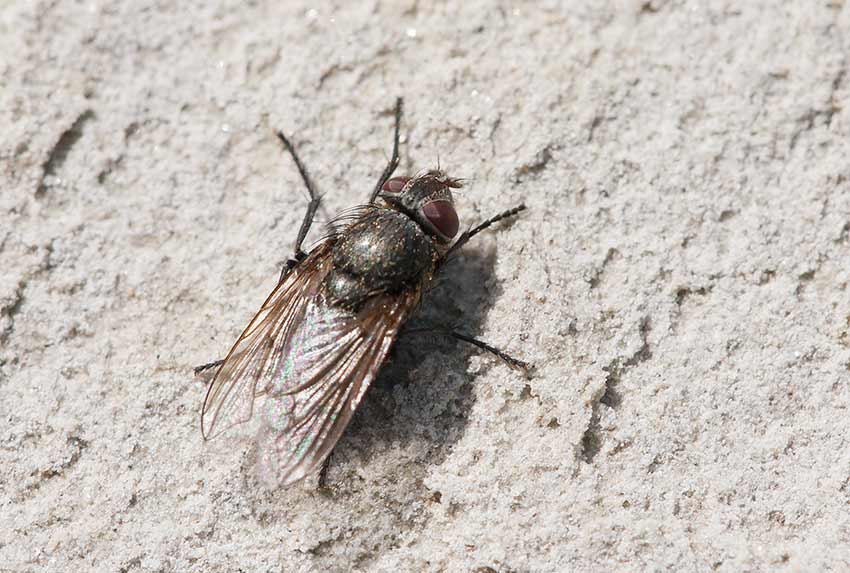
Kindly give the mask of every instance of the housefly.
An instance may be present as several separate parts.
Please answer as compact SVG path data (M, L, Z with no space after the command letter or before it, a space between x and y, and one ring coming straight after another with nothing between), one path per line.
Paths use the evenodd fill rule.
M399 162L399 133L401 98L395 107L395 132L392 156L365 205L356 207L331 223L328 234L307 253L301 249L320 201L308 174L289 139L281 133L276 134L298 168L311 200L296 239L294 253L282 270L280 280L224 359L196 368L196 372L216 368L202 407L201 426L205 440L252 418L255 399L263 396L258 444L258 476L267 486L288 485L317 472L328 457L379 370L402 327L420 303L423 294L452 255L479 232L526 209L521 204L457 235L460 227L451 192L462 184L439 170L427 170L410 177L392 177ZM479 340L450 328L444 333L492 353L514 368L527 371L528 365Z

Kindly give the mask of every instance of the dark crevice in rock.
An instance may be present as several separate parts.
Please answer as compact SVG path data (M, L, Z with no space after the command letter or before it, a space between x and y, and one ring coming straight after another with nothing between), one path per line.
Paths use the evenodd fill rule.
M92 110L84 110L75 120L68 129L63 132L52 148L47 158L42 167L42 175L37 189L35 193L36 198L41 198L46 194L48 185L46 179L54 175L62 166L66 160L70 151L82 136L84 127L87 122L93 119L95 115Z
M515 174L515 178L516 182L520 182L525 175L536 175L543 171L554 157L552 151L557 148L551 143L545 146L536 156L534 161L531 163L525 164L516 169Z
M796 297L802 296L808 284L812 282L820 269L823 261L819 260L816 265L816 268L810 269L798 275L798 283L795 290Z
M766 269L761 272L758 281L759 286L763 286L769 283L774 279L776 275L776 271L772 269Z
M805 290L808 283L814 278L815 272L813 271L808 271L803 273L798 276L798 283L795 289L795 293L797 297L802 296Z
M491 150L491 156L496 157L495 135L501 125L502 120L502 116L500 113L493 122L491 126L490 132L488 136L488 141L490 142Z
M848 222L843 225L838 237L834 242L837 243L841 243L845 242L850 234L850 222Z
M797 120L798 127L793 132L790 137L789 146L790 150L794 150L802 134L813 129L818 125L820 120L827 129L831 127L835 114L841 111L840 99L836 95L847 74L847 69L843 66L835 75L831 83L830 93L826 107L819 109L810 109Z
M71 448L70 455L65 459L40 472L35 472L31 475L37 475L40 479L26 487L23 491L24 496L31 494L37 491L48 481L58 476L62 475L77 464L81 458L83 451L89 447L89 442L71 434L67 439L67 443Z
M683 307L688 299L695 296L704 297L710 294L714 287L713 283L708 285L699 287L689 286L680 287L676 289L673 301L675 305L671 313L671 323L670 328L672 332L677 333L682 315ZM713 276L708 279L714 280Z
M602 439L600 420L601 416L601 405L616 409L622 403L623 397L617 388L622 377L629 369L651 359L652 354L648 339L651 331L651 319L648 315L640 320L639 329L642 342L641 346L638 350L625 360L620 357L614 360L603 369L607 372L603 391L599 399L593 401L590 421L581 441L581 455L586 463L591 463L601 449Z
M682 287L676 290L675 299L675 303L677 307L681 307L685 300L689 297L695 295L704 296L711 292L713 287L709 286L710 287L702 287L696 288L686 287Z
M324 87L325 82L339 73L350 72L355 69L353 65L349 64L343 65L337 64L333 64L321 74L318 80L317 87L320 88Z
M614 248L609 248L603 261L600 266L589 280L590 288L593 289L597 288L600 282L606 268L610 262L619 257L619 251Z
M616 386L619 381L619 374L613 370L608 373L605 382L605 391L599 401L603 404L612 408L618 407L622 401L622 395L617 391Z
M648 15L655 14L661 11L664 6L666 2L662 0L646 0L641 3L639 10L639 15Z
M592 119L588 129L588 133L587 142L589 143L593 141L595 134L596 129L601 125L605 118L601 115L596 114Z
M116 158L107 160L103 169L98 173L96 178L99 185L105 184L114 171L120 167L124 158L123 154Z
M142 556L135 556L127 561L125 565L121 566L118 571L121 573L128 573L129 571L137 569L141 567L142 560Z
M15 316L20 312L24 299L25 281L20 281L16 287L11 301L0 308L0 316L5 315L8 317L8 322L5 328L0 333L0 342L5 342L11 335L14 329Z
M49 272L56 265L51 259L54 252L53 241L44 246L43 251L44 255L38 266L27 275L19 280L16 286L11 298L4 301L0 301L0 318L7 317L7 321L0 320L0 343L6 342L11 336L14 330L16 317L20 312L26 299L25 292L30 280L42 273Z
M583 435L581 442L581 454L584 462L590 464L601 449L601 433L599 407L598 402L593 403L591 418L588 425Z
M725 222L735 217L739 213L735 210L731 209L726 209L721 212L718 218L719 222Z

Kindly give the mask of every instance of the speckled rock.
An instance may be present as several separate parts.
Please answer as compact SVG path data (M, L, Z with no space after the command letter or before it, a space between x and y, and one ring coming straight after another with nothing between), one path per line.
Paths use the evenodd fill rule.
M850 570L850 75L850 7L842 0L753 1L431 2L74 2L4 2L0 22L0 570L26 571L791 571ZM538 365L530 381L469 347L421 336L402 340L334 453L326 493L309 484L269 492L254 476L254 426L204 444L198 427L205 386L190 369L224 354L274 285L307 203L297 172L273 135L276 128L290 133L325 199L318 219L326 220L367 197L390 153L393 101L405 97L401 174L437 165L467 182L456 204L463 226L524 201L529 211L470 245L426 300L425 317L462 323L468 331Z

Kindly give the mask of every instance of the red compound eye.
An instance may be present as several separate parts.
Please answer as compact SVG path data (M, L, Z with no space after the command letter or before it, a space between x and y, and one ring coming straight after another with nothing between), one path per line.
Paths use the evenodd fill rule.
M382 191L390 193L399 193L407 183L411 179L408 177L395 177L386 181L382 186Z
M423 206L422 212L431 224L444 236L450 239L455 236L459 228L459 222L457 214L452 204L447 201L438 200L429 202Z

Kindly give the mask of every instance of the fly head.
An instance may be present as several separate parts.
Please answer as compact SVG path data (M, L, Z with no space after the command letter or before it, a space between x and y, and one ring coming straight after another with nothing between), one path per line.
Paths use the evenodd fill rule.
M447 244L455 237L459 228L459 220L453 204L452 189L461 187L461 183L438 170L429 170L411 177L395 177L388 180L383 184L379 196L390 206L406 214L413 219L429 234L442 243Z

